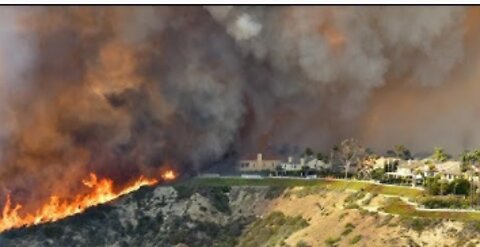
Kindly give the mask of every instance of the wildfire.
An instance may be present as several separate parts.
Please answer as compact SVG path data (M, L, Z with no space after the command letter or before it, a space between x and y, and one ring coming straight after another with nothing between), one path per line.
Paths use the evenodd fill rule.
M165 180L174 180L176 177L175 173L171 170L169 170L167 171L162 174L162 178Z
M89 188L90 192L86 194L78 195L72 200L62 199L57 196L51 196L49 201L42 206L34 213L21 213L22 205L17 204L13 207L10 195L7 195L6 202L0 216L0 232L10 229L25 226L29 226L48 222L52 222L85 211L87 208L114 200L120 196L136 190L143 186L150 186L159 182L155 179L149 179L142 176L135 181L118 192L114 192L114 185L112 180L108 178L99 179L96 174L91 173L88 178L82 180L83 185ZM173 180L176 176L172 170L168 170L161 176L165 180Z

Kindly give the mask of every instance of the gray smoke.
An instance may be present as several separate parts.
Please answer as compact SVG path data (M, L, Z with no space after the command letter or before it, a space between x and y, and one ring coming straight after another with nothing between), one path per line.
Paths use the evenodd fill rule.
M241 7L207 7L213 18L222 24L228 34L232 36L244 56L252 56L259 68L246 68L254 74L252 80L267 87L264 95L255 95L254 100L260 101L255 104L256 111L264 118L258 124L260 135L275 130L271 135L272 143L300 143L324 149L343 138L354 136L362 136L362 131L353 122L363 118L372 95L388 85L401 83L413 88L423 87L433 90L452 79L452 71L464 58L465 8L452 7L313 7L273 7L263 8ZM367 136L364 141L366 145L372 145L376 147L395 144L396 133L389 133L390 139L379 143L370 142ZM275 126L271 127L270 120L283 113L288 115L275 122ZM428 151L432 146L422 146L420 152ZM265 104L265 98L271 99L274 103Z
M139 174L156 177L159 168L170 166L182 171L199 171L206 164L220 159L229 151L236 150L240 155L289 144L325 150L345 137L359 137L365 145L383 148L397 143L399 131L391 132L377 118L377 108L391 101L383 96L402 88L417 92L424 90L443 92L453 79L459 78L456 71L465 62L467 36L470 24L464 20L470 15L467 9L457 7L210 7L71 7L25 8L2 9L0 35L0 77L0 109L2 124L0 131L1 162L0 169L0 194L13 191L27 202L54 193L62 195L70 192L87 173L92 171L124 182ZM414 136L423 129L419 125L404 131L404 135ZM431 145L421 145L419 151L431 150ZM397 110L394 103L386 108L387 112ZM440 129L444 130L446 124L431 123ZM480 138L476 138L471 144L480 144Z

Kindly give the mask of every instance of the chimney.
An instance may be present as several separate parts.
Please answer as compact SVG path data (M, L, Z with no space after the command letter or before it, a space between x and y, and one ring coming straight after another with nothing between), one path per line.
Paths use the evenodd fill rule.
M293 159L290 155L288 158L288 163L290 163L291 164L293 160Z
M303 167L305 163L305 159L303 158L301 158L300 161L300 165Z
M262 153L258 153L257 156L257 160L258 162L262 162Z

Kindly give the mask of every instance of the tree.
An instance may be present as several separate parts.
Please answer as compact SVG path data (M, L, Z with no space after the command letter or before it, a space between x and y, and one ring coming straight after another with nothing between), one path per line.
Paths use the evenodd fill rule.
M449 159L451 157L441 148L436 148L435 147L434 152L431 157L436 161L439 162L443 162Z
M442 179L443 175L442 173L439 174L440 176L439 182L440 186L440 192L439 190L440 195L442 195L446 194L446 187L448 186L448 182L446 180Z
M279 176L280 173L284 173L284 170L282 166L281 165L277 165L275 168L276 176Z
M372 173L374 169L374 166L375 162L379 157L372 149L368 148L365 148L362 157L359 157L358 161L359 168L357 171L357 178L366 179L371 179L372 177ZM383 171L384 171L384 168L379 168Z
M364 156L365 152L365 149L359 145L357 141L354 139L347 139L343 141L342 141L339 148L338 149L339 154L339 158L343 165L345 169L345 179L348 178L348 172L352 163L356 162L359 163L360 159Z
M408 160L414 158L411 155L410 150L407 149L404 145L398 144L394 146L394 152L396 157L404 160Z
M382 168L377 168L373 170L371 174L372 179L376 180L380 180L379 181L383 179L385 174L385 170Z
M332 166L336 165L336 164L338 160L339 147L336 145L332 147L330 151L330 154L328 159L329 161L332 165Z
M387 150L386 152L386 156L391 157L396 157L396 153L392 150Z
M471 189L470 182L466 179L460 178L458 178L454 180L448 185L448 192L457 195L465 195L465 196L469 194Z
M433 195L437 195L440 194L441 187L440 184L440 177L438 176L434 176L436 177L427 177L427 179L425 181L425 187L429 193L429 194Z
M414 188L417 184L417 176L420 175L423 179L423 174L419 168L415 169L413 172L412 181L412 185Z
M460 159L462 162L462 172L466 172L467 170L471 170L472 165L473 165L479 161L480 161L480 150L476 150L470 151L466 150L460 154Z
M312 156L314 153L312 149L310 148L306 148L304 152L304 153L308 158L308 156Z
M465 151L463 151L460 155L460 160L462 163L461 169L463 173L464 172L467 171L470 166L471 159L470 154L471 153L467 150Z
M319 152L316 154L316 158L319 160L323 160L321 161L327 162L327 156L324 155L320 152Z
M374 157L378 157L378 156L373 149L369 148L366 148L365 150L365 154L368 156Z
M472 151L472 154L475 158L475 162L476 162L480 161L480 150L477 149L477 150Z
M307 176L310 171L310 167L306 165L305 165L301 167L301 172L303 176Z

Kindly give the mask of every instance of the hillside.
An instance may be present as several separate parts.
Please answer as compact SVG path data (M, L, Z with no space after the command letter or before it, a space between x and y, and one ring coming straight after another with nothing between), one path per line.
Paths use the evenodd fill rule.
M152 188L144 188L109 204L93 208L84 213L58 222L5 232L0 235L0 246L218 246L475 246L480 244L480 224L465 218L449 219L451 215L435 214L420 215L428 218L412 217L407 210L409 196L419 196L421 191L405 188L381 186L356 182L328 182L297 180L291 180L280 183L274 181L199 179L171 186L159 186Z

